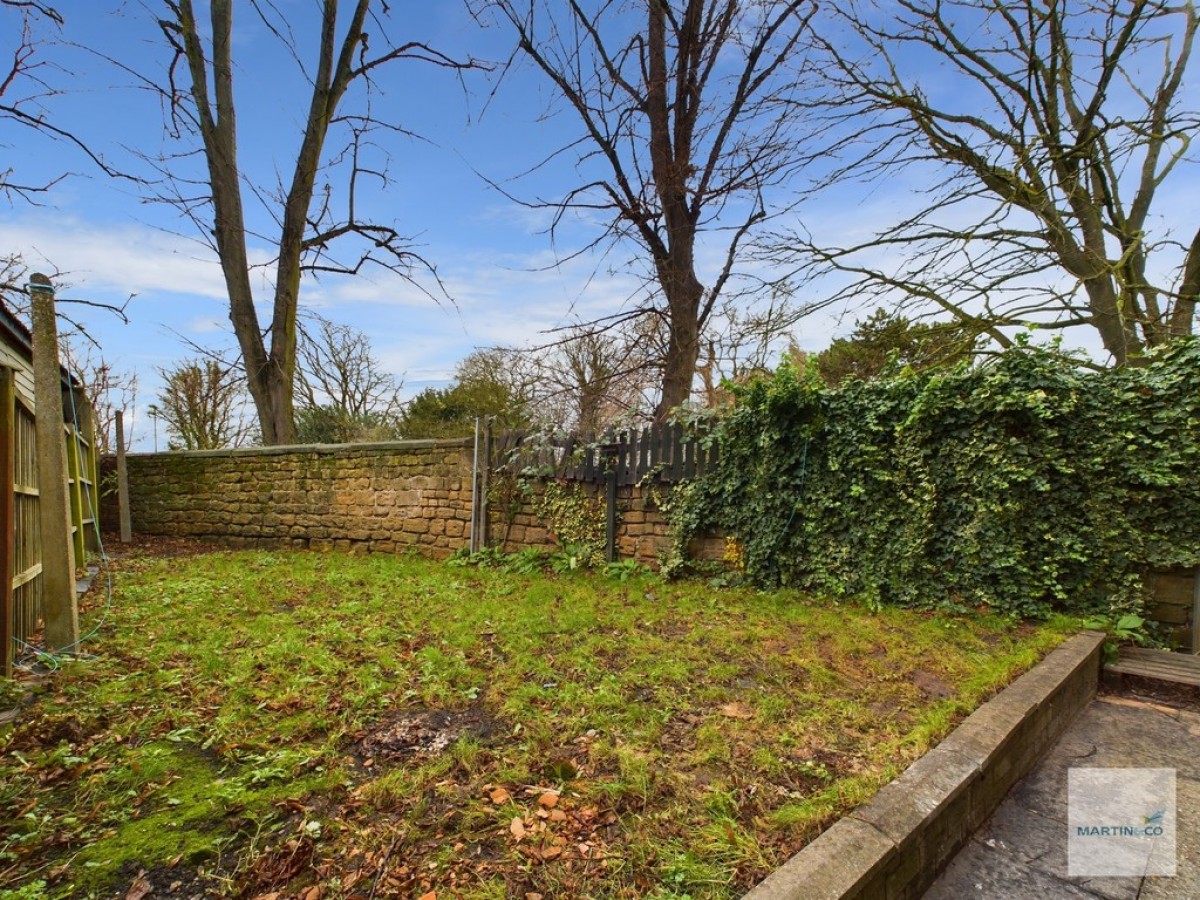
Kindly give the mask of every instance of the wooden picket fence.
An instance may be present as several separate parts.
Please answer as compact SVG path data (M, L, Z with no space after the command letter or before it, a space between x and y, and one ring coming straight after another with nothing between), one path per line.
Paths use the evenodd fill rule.
M614 473L616 486L626 486L646 482L675 483L697 477L716 464L719 457L717 445L706 446L701 435L690 434L680 424L664 424L607 435L598 439L592 436L572 436L546 441L543 436L520 432L505 432L490 440L491 467L518 473L525 472L550 478L597 484L606 483L609 473Z
M37 423L31 402L16 389L13 370L0 366L0 676L10 675L18 643L34 636L43 620L42 536L40 522L40 478L35 427ZM98 458L89 414L81 429L64 423L68 467L67 482L76 562L82 566L87 553L100 550L99 524L95 517L98 483Z

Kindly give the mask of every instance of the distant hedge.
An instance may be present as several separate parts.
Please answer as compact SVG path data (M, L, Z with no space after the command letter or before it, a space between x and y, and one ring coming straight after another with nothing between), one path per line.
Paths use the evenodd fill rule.
M774 376L738 389L737 403L712 432L722 451L720 467L680 490L672 514L682 540L714 525L741 543L747 576L762 584L795 584L829 595L857 595L874 603L943 606L984 604L1023 616L1130 609L1141 601L1141 574L1147 567L1200 563L1200 340L1186 339L1151 357L1145 365L1095 373L1055 349L1024 344L981 364L824 388L813 373L784 364Z

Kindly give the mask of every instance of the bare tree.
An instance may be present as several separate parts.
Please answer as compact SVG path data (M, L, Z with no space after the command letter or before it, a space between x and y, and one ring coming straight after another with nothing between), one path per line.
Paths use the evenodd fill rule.
M987 0L902 0L892 3L854 1L827 6L823 46L830 93L809 110L826 118L830 148L850 151L849 162L830 176L831 183L849 176L880 179L896 176L900 167L934 164L933 186L917 211L865 240L836 246L808 233L785 236L774 255L797 259L802 276L821 278L833 269L840 273L836 297L874 306L882 296L938 310L1007 346L1004 326L1092 327L1117 365L1134 360L1146 349L1192 331L1200 280L1200 232L1178 236L1170 229L1172 193L1187 185L1177 177L1197 162L1192 143L1200 128L1200 109L1185 79L1198 23L1195 3L1152 0Z
M50 107L54 97L63 93L52 74L67 75L47 56L47 52L57 40L64 23L63 15L53 5L35 0L0 0L0 54L8 65L0 63L0 145L8 159L21 155L10 153L19 136L36 135L44 139L59 141L72 145L107 176L125 177L112 168L77 135L52 119ZM10 200L17 198L33 203L69 173L61 173L47 180L25 181L10 164L0 164L0 192ZM29 153L24 142L20 141L22 151Z
M530 206L555 210L553 233L570 213L600 221L601 234L585 251L603 245L631 245L646 267L652 296L632 314L657 313L666 320L668 340L656 413L660 419L690 396L704 333L717 301L728 288L747 236L777 211L770 203L801 163L794 147L802 112L788 101L796 89L801 62L800 45L813 5L809 0L644 0L583 5L575 0L476 0L480 13L489 8L516 33L519 50L549 81L581 128L577 138L551 156L576 156L581 182L556 200L524 201ZM700 255L712 255L719 262L706 268Z
M138 380L136 372L116 370L95 344L88 340L80 340L80 335L76 333L64 336L64 349L65 365L79 380L92 411L98 452L102 455L111 455L117 452L116 419L118 411L123 414L125 426L125 446L132 443L133 413L136 406Z
M350 326L337 324L313 314L311 325L302 321L300 326L299 359L297 370L297 438L304 441L325 442L342 442L389 437L395 430L402 408L399 394L403 383L384 369L374 355L367 334Z
M245 416L244 387L233 367L225 366L214 358L198 358L183 361L172 369L158 370L165 383L158 395L158 402L150 407L150 415L165 421L171 441L171 449L194 450L208 450L239 446L247 442L253 432Z
M128 324L127 308L132 296L119 305L79 296L60 296L56 296L56 312L59 322L59 331L69 349L81 345L89 345L83 350L85 358L89 358L92 350L100 351L100 347L89 332L87 326L70 311L70 307L81 307L103 310L114 315L124 323ZM28 281L29 270L22 256L16 253L0 256L0 298L28 327L31 323L31 313ZM64 273L55 273L53 277L57 290L63 289Z
M534 371L531 408L541 425L585 435L597 435L615 425L646 417L652 405L647 403L647 395L652 393L661 368L661 359L652 336L628 326L652 321L643 320L620 329L607 329L585 325L570 326L559 341L531 352L529 359Z
M20 256L13 254L0 257L0 296L12 307L16 309L18 305L15 300L24 289L26 268Z
M724 302L715 317L716 324L706 341L698 368L700 377L699 400L706 407L717 407L732 401L732 393L724 386L726 382L741 382L756 374L769 371L775 362L774 354L782 354L792 341L796 324L808 311L808 307L794 303L789 290L771 292L767 305L748 309L728 300Z
M273 192L259 185L248 188L275 221L276 230L268 239L276 249L271 320L265 329L259 322L251 280L244 192L246 185L238 162L234 75L234 0L211 0L210 39L196 21L192 0L163 0L168 13L160 23L175 54L166 91L173 129L199 137L207 172L197 186L177 177L163 197L192 217L219 257L229 295L231 317L265 444L289 443L293 438L298 298L302 272L354 274L375 264L411 279L417 267L437 276L394 226L362 220L356 212L355 192L367 178L387 184L386 166L368 164L369 136L379 129L402 130L373 117L370 104L374 74L383 66L403 59L458 69L468 67L423 44L390 42L386 30L387 3L364 0L340 4L335 0L320 0L320 39L312 65L303 63L304 53L293 42L291 27L274 3L251 1L244 6L284 43L311 86L301 139L293 158L290 181ZM330 165L345 173L346 186L338 196L329 187L317 198L317 177ZM346 140L331 155L325 146L332 126L343 129ZM348 258L332 256L334 243L347 247ZM339 6L351 8L344 26L338 22ZM358 107L342 109L353 88ZM186 87L177 86L176 76L186 76ZM200 196L189 196L195 186Z

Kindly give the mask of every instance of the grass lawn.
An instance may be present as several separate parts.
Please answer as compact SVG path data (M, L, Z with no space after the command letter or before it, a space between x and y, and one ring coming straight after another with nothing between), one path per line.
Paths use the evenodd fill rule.
M954 723L1060 641L1066 625L1020 626L985 615L954 616L823 603L793 592L764 593L646 577L522 575L400 557L281 552L192 552L171 556L134 554L115 564L115 600L85 662L71 664L23 702L17 720L0 731L0 897L263 895L274 898L565 897L727 898L737 896L945 735ZM103 611L101 596L83 620L89 628Z

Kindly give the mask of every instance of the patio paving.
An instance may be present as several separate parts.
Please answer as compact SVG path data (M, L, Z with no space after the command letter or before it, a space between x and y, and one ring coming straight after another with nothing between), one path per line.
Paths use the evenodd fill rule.
M1193 691L1160 690L1149 684L1150 697L1137 688L1099 696L1077 718L1038 767L1012 790L991 819L976 833L924 896L925 900L961 900L965 898L995 898L999 900L1031 900L1103 898L1107 900L1179 900L1200 898L1200 706ZM1068 877L1067 872L1067 777L1070 767L1136 768L1172 768L1176 770L1177 832L1175 877Z

